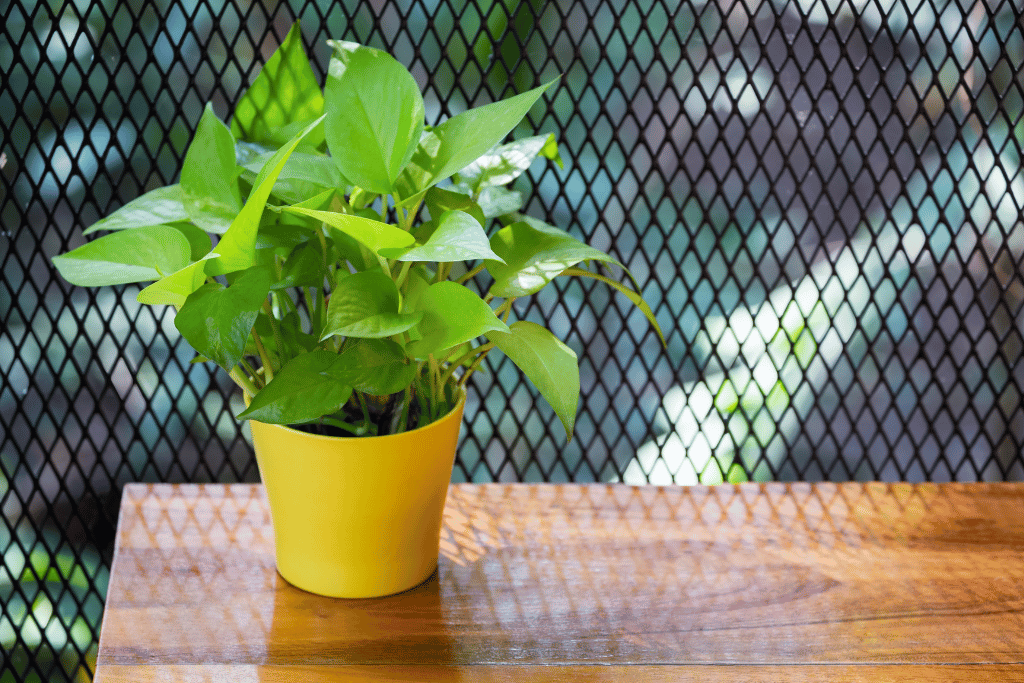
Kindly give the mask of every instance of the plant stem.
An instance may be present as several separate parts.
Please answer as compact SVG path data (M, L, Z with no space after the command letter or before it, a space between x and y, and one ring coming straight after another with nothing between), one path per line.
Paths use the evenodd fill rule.
M455 360L451 361L442 378L442 385L448 382L456 370L472 357L481 353L485 353L495 346L492 342L471 349L467 352Z
M274 374L274 368L269 356L261 340L254 327L251 333L262 363L264 370L264 374L268 382L273 380Z
M402 285L406 278L412 263L413 262L408 261L404 261L399 274L395 282L397 288L401 288Z
M466 273L455 281L458 284L463 284L472 278L479 273L484 270L485 264L481 263L480 265Z
M253 380L254 386L261 388L265 385L256 371L249 364L244 358L240 358L239 364L247 375Z
M252 382L236 367L229 372L229 375L234 382L252 399L258 392L258 390Z
M278 355L283 365L285 354L285 350L282 337L271 305L269 299L263 301L263 309L269 318L276 347L278 351ZM285 293L281 295L290 301L290 297Z
M492 346L478 356L473 363L461 376L457 384L457 388L464 388L467 381L471 374L477 370L487 355L494 347Z
M400 433L407 430L407 424L412 396L412 392L411 384L407 385L404 391L403 406L400 420L395 433Z

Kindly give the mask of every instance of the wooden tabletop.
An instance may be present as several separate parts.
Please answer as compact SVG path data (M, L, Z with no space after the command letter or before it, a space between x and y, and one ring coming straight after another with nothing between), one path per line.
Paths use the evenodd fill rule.
M362 600L325 599L291 587L274 570L272 525L262 487L254 485L129 485L125 489L99 651L97 681L546 681L869 681L1024 680L1024 484L780 484L707 487L632 487L621 485L453 485L449 491L438 572L423 585L397 596Z

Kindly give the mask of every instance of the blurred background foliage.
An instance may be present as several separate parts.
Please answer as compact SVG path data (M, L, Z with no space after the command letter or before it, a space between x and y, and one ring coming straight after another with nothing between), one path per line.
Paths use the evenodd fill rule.
M563 74L561 83L518 132L556 132L566 168L536 166L514 186L529 199L529 209L614 254L635 273L669 340L664 351L639 314L594 283L569 281L516 309L521 318L542 318L581 355L584 395L575 440L566 445L552 415L509 363L494 363L472 393L454 478L460 481L621 481L629 483L703 483L780 480L1024 480L1024 313L1024 169L1024 46L1019 5L1012 0L662 0L417 2L158 0L8 0L0 42L0 506L0 649L0 681L89 680L93 666L121 485L129 481L256 481L257 473L228 380L191 360L169 313L136 305L133 288L75 291L56 279L48 257L82 242L81 229L143 192L174 181L205 102L224 117L297 18L321 79L331 37L355 40L392 51L425 89L429 123Z

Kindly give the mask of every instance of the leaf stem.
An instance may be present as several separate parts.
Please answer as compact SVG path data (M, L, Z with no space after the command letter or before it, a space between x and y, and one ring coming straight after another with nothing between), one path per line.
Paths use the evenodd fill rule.
M404 392L402 412L396 433L400 433L407 430L407 424L412 398L412 386L411 383L406 386Z
M472 364L461 376L456 386L461 389L464 388L467 381L471 374L477 370L490 351L494 349L493 345L477 357Z
M458 284L463 284L485 269L485 264L482 263L462 276L455 281Z
M234 382L252 399L258 392L258 390L252 382L236 367L229 372L229 375Z
M274 376L274 370L273 365L259 335L256 331L255 326L251 332L252 336L264 369L264 374L268 382L273 380Z
M450 379L456 370L472 357L481 353L485 353L494 347L494 343L488 343L471 349L455 360L450 362L449 366L446 370L442 379L442 385Z
M263 309L269 319L273 335L279 358L283 365L285 356L285 350L282 337L269 298L263 301ZM282 293L281 296L290 301L290 298L287 293Z

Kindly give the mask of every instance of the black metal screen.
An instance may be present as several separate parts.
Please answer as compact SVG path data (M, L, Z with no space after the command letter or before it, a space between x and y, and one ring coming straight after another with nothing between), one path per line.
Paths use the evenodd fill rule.
M1024 38L1020 0L687 0L303 2L257 3L207 0L6 0L0 32L0 534L0 682L91 679L120 490L129 481L256 481L257 473L229 380L192 359L173 327L172 311L138 305L133 287L75 290L57 278L49 257L82 242L81 229L142 192L173 181L206 101L224 118L296 18L322 78L329 52L324 40L343 37L391 50L425 88L429 123L564 74L519 132L555 132L566 169L537 165L515 187L528 197L528 210L611 252L635 272L669 342L664 350L642 316L600 283L570 281L516 309L519 317L543 319L581 355L583 394L575 439L566 446L556 419L508 362L494 364L471 391L454 479L710 483L753 480L1024 480L1024 222Z

